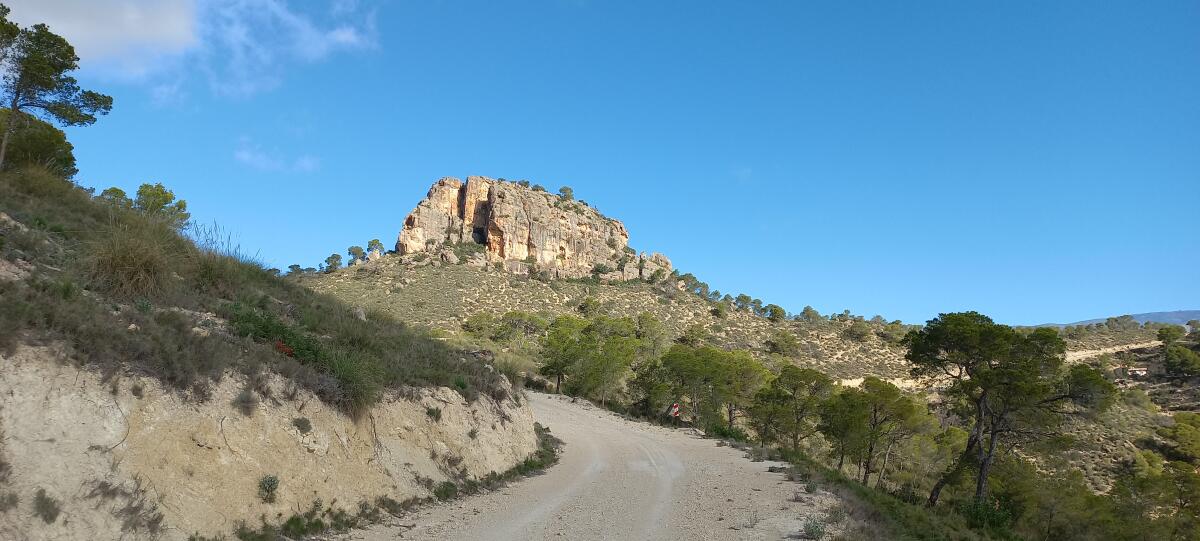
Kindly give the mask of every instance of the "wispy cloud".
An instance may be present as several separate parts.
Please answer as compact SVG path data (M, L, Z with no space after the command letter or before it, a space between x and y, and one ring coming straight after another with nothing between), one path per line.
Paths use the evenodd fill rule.
M318 25L310 15L292 8L284 0L211 0L202 6L199 17L202 47L198 56L203 59L202 67L208 73L213 90L219 94L231 96L246 96L277 87L283 79L285 67L294 62L307 63L318 62L337 52L370 48L377 42L373 13L359 14L357 4L334 1L330 10L339 12L338 19L323 26Z
M357 0L294 1L280 0L33 0L5 0L12 9L12 18L22 24L47 23L52 29L68 38L75 46L86 70L105 76L148 85L156 102L167 103L182 98L181 82L197 75L205 77L210 88L218 95L244 97L275 88L282 83L288 69L296 65L322 61L339 52L375 48L378 38L372 9L365 9Z
M259 171L276 172L308 173L317 170L320 165L319 158L310 154L303 154L293 157L288 157L278 150L268 150L247 137L243 137L238 140L237 148L233 152L234 160Z

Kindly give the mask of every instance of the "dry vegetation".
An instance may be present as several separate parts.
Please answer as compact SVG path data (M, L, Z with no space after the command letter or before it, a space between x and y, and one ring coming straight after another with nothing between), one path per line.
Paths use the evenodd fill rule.
M550 319L557 315L578 314L578 306L586 299L596 299L602 312L617 316L634 316L647 311L662 323L673 338L695 325L703 329L712 343L728 348L750 350L763 357L768 355L767 341L778 331L791 332L800 344L792 362L818 369L839 377L854 378L869 374L896 379L906 375L902 349L872 333L859 341L845 333L851 322L821 320L816 323L792 320L777 322L732 308L721 317L712 314L714 303L666 285L639 281L605 284L593 281L540 281L489 268L444 264L428 259L402 258L391 254L381 260L328 273L302 277L301 283L319 292L328 293L348 303L443 332L457 333L468 316L483 312L499 315L511 311L534 313Z
M112 374L131 368L203 400L208 386L229 368L253 377L268 370L284 375L345 411L358 412L375 401L383 389L406 386L444 386L457 388L465 397L505 392L497 374L473 358L382 313L358 311L332 297L313 293L245 256L217 229L181 225L162 218L154 209L110 203L39 167L0 174L0 210L6 217L0 224L0 261L22 270L22 280L0 280L0 348L13 348L18 342L60 341L70 345L69 357Z

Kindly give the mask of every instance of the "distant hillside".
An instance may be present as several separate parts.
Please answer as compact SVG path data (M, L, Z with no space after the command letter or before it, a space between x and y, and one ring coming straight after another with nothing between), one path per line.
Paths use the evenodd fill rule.
M1162 323L1183 325L1192 320L1200 320L1200 310L1178 310L1176 311L1153 312L1136 314L1131 314L1132 319L1140 323ZM1081 325L1087 325L1106 322L1107 318L1100 318L1063 324L1055 323L1044 324L1038 326L1052 326L1061 327Z
M502 360L522 356L527 364L536 356L536 343L481 342L463 333L469 318L482 314L519 320L533 315L547 321L561 315L578 314L585 304L594 304L598 312L618 317L636 317L645 312L661 322L672 339L690 332L703 334L705 341L725 348L748 350L760 358L812 367L848 380L870 375L904 379L908 373L899 339L913 327L876 318L869 320L846 313L823 316L810 309L800 314L785 314L781 308L741 295L720 294L689 273L681 274L664 255L639 253L628 247L629 234L618 220L602 215L565 189L563 195L551 195L538 185L470 176L465 183L452 177L438 180L403 223L394 253L383 254L381 242L367 254L352 255L347 268L293 270L301 284L370 311L376 311L465 340L464 346L492 351ZM1071 351L1090 351L1153 340L1153 333L1123 318L1121 324L1066 336Z

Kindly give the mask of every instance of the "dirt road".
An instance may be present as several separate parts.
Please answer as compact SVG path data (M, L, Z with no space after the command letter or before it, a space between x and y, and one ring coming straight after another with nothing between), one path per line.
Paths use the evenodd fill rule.
M830 494L804 494L803 485L785 480L782 474L766 472L770 462L751 462L739 451L683 432L625 420L591 405L549 395L530 394L536 419L566 443L560 462L544 474L520 481L496 492L473 496L445 505L431 507L388 524L351 534L350 538L374 540L411 539L496 540L583 539L664 540L687 539L781 539L800 530L806 517L823 515L836 502ZM798 490L804 502L790 501Z

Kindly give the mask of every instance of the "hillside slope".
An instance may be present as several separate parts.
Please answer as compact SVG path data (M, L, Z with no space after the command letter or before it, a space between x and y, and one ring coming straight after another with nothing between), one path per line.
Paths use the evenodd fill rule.
M0 173L0 397L0 539L185 539L193 533L220 538L239 529L246 535L281 528L290 538L372 521L382 514L494 481L538 452L540 440L525 398L491 365L382 314L364 312L296 285L220 243L213 231L188 226L186 206L161 186L144 185L135 201L112 189L98 196L44 169L32 168Z
M602 310L615 316L635 316L646 311L664 324L672 338L682 335L689 327L697 326L706 332L710 341L728 348L752 350L767 357L767 342L777 332L792 333L802 345L793 362L820 369L834 375L851 378L872 374L890 378L904 377L907 373L903 363L903 350L872 333L859 339L849 338L845 332L852 322L822 320L815 322L788 320L774 322L742 310L728 309L720 316L714 314L714 303L666 283L658 284L641 281L606 283L598 281L538 280L489 267L447 263L431 258L422 259L391 254L373 261L333 272L302 277L300 283L318 292L327 293L351 304L386 313L396 318L446 332L459 333L463 322L473 314L519 311L550 316L578 313L578 306L587 299L597 300Z

